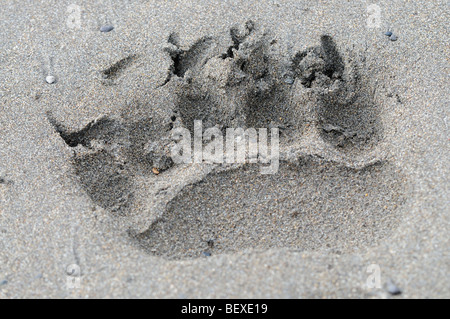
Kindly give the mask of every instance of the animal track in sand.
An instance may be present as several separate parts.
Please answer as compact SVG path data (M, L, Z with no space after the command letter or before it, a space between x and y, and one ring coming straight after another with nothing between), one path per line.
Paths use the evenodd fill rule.
M332 37L324 34L316 47L307 48L291 56L284 56L273 34L250 21L243 26L231 28L227 37L203 37L188 47L184 47L175 32L170 35L165 51L170 62L167 79L154 92L163 91L172 97L172 102L162 105L150 100L144 103L128 106L121 115L100 117L79 131L69 131L48 113L49 120L70 147L78 146L73 161L74 170L81 184L95 203L129 220L130 238L147 252L170 259L194 258L253 249L264 250L281 247L299 250L332 249L336 251L348 251L357 247L371 246L390 235L400 221L403 198L403 176L394 164L372 155L383 138L383 129L379 114L380 110L368 80L363 55L350 52L341 53ZM223 130L227 128L280 128L281 165L278 174L262 176L254 164L235 166L202 164L198 166L174 164L170 158L171 128L185 127L192 131L194 120L202 120L204 128L216 126ZM114 77L129 61L113 65L109 74ZM157 176L152 173L153 168L161 174Z

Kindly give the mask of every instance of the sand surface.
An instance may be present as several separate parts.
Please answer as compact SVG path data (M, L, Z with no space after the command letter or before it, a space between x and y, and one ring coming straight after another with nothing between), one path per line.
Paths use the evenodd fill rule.
M101 1L4 1L0 14L0 298L418 298L449 298L449 155L448 108L449 62L449 5L447 1L378 1L375 8L370 1ZM194 132L193 120L203 120L204 127L280 128L280 168L276 174L261 175L261 164L175 164L168 154L173 142L170 137L172 128L185 127ZM392 30L398 40L394 41L384 34ZM403 292L393 297L393 284Z

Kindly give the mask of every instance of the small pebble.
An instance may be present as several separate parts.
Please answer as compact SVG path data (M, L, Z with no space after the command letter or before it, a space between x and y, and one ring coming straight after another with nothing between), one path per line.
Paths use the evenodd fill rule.
M203 252L203 255L207 257L210 257L211 255L211 253L207 252Z
M100 29L101 32L109 32L113 30L114 28L114 27L110 25L105 25L107 26L102 26Z
M391 41L397 41L398 39L399 38L395 35L391 35L390 38Z
M286 77L284 81L286 84L292 85L294 82L294 78L290 77Z
M4 280L0 282L0 286L6 285L8 282L7 280Z
M390 280L389 280L386 285L386 288L389 293L394 296L399 295L403 292Z
M50 75L46 77L46 81L48 84L52 84L55 83L56 79L54 76Z
M384 34L389 37L392 36L393 33L389 31L388 31Z

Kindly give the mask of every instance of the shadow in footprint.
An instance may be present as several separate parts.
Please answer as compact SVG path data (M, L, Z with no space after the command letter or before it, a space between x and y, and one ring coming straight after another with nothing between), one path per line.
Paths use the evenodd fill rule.
M90 197L94 203L115 213L125 214L130 200L132 197L132 184L128 176L122 173L123 166L117 162L113 156L105 151L99 151L99 152L76 156L72 160L74 170L79 179L79 181L83 188Z

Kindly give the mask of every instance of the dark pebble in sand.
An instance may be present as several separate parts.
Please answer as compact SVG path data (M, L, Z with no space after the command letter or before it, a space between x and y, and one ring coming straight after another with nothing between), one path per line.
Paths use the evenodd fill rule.
M113 26L107 25L106 26L102 26L100 29L101 32L109 32L113 30L114 28Z
M391 280L387 282L386 287L387 290L391 295L396 296L401 294L402 292Z
M395 35L391 35L393 36L390 36L390 40L393 41L397 41L398 39L399 38Z
M0 286L6 285L8 282L7 280L4 280L0 282Z
M392 36L393 33L389 31L384 34L389 37Z
M207 257L210 257L211 255L211 253L207 252L203 252L203 255Z

